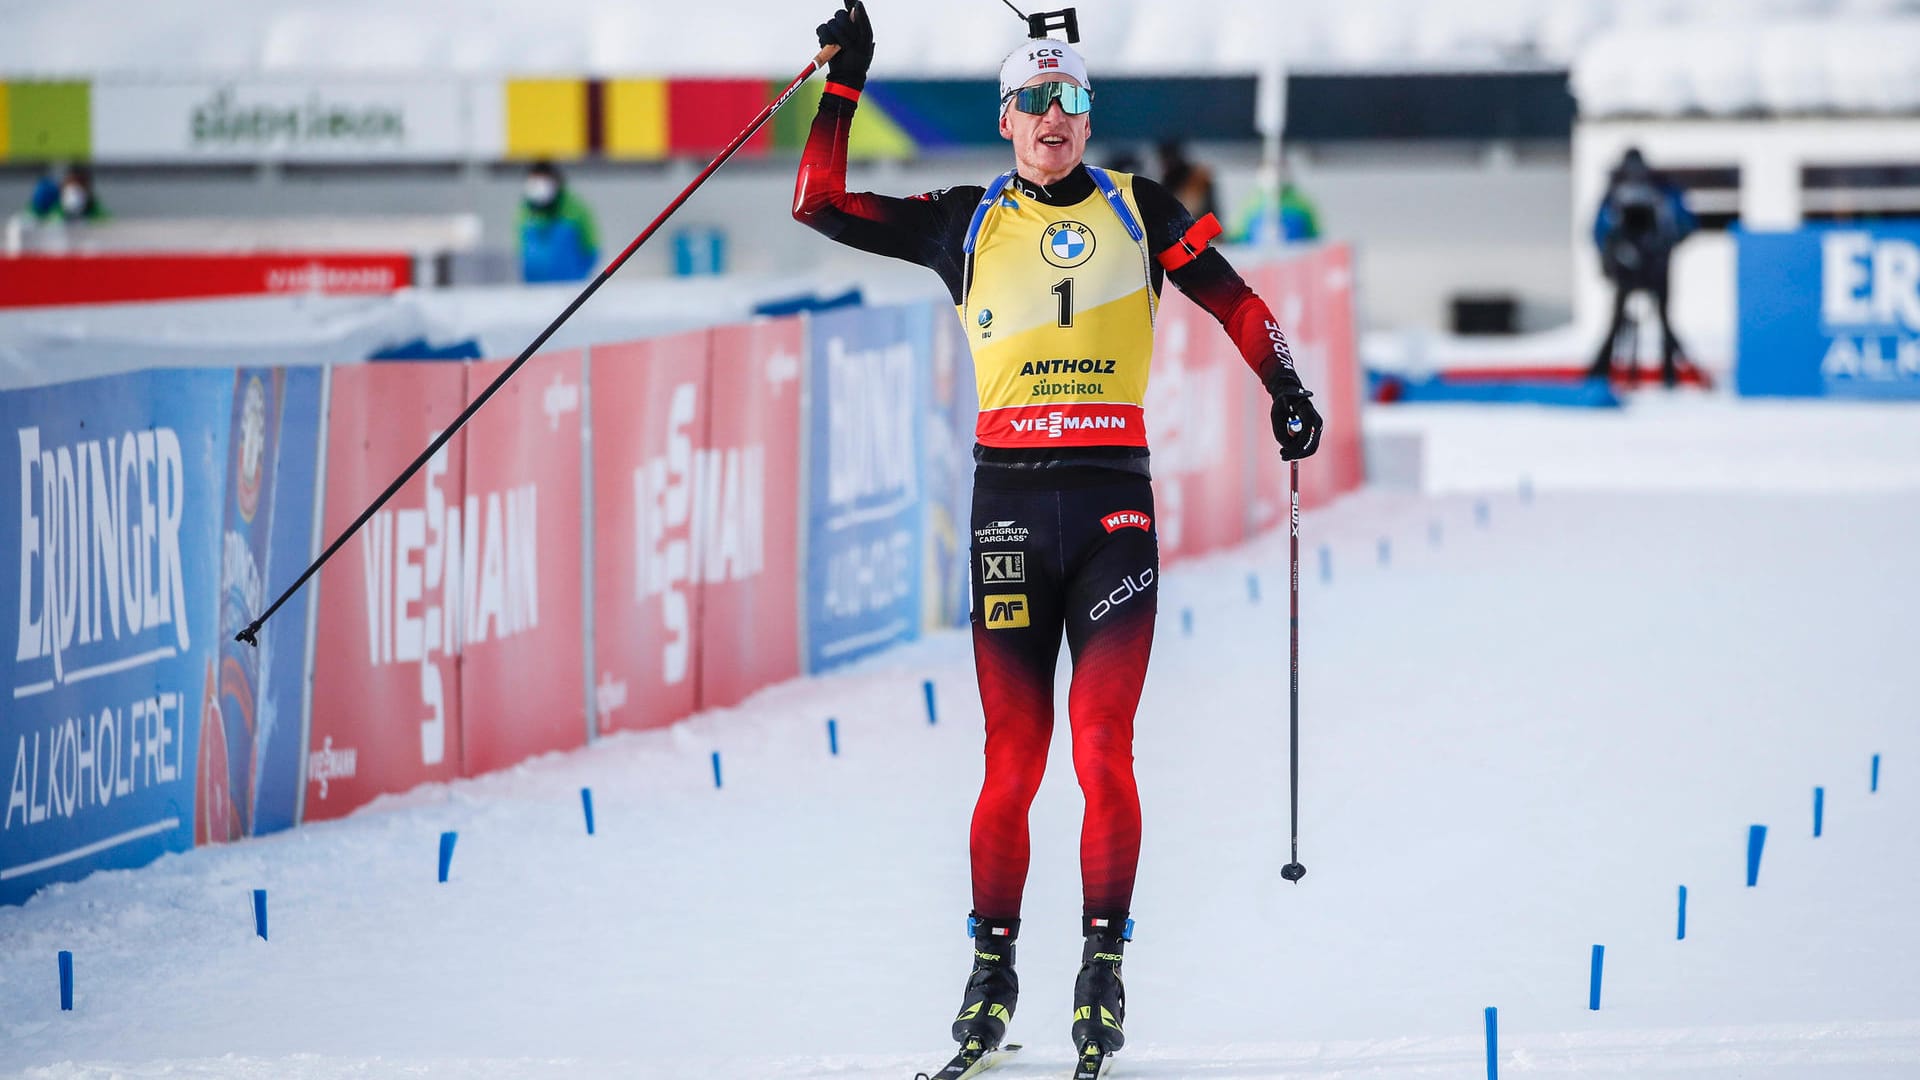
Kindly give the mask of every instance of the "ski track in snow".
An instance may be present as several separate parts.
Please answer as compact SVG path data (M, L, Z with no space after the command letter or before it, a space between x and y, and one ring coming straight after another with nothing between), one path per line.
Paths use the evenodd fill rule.
M1841 468L1877 459L1876 482L1813 486L1814 461L1787 475L1753 456L1778 412L1662 402L1631 409L1609 441L1505 410L1434 411L1432 497L1369 491L1307 518L1303 534L1301 858L1310 874L1296 887L1278 878L1287 856L1285 536L1169 568L1136 749L1147 828L1128 970L1130 1040L1114 1078L1419 1078L1484 1076L1483 1007L1499 1006L1502 1076L1871 1078L1920 1077L1920 866L1913 861L1920 580L1920 456L1879 415L1810 407L1794 417L1795 435ZM742 706L469 781L425 787L336 821L58 886L0 914L0 1074L37 1078L734 1077L899 1080L939 1064L966 967L966 828L980 773L980 722L966 635L946 632L843 672L768 689ZM990 1077L1064 1077L1076 940L1078 796L1061 722L1033 821L1034 857L1019 957L1024 994L1009 1037L1028 1049ZM1503 451L1525 472L1530 446L1553 444L1531 500L1508 485L1481 495ZM1692 491L1651 481L1693 410ZM58 1012L54 952L76 953L76 1012ZM1746 830L1770 825L1759 889L1744 888ZM1586 1008L1592 944L1607 945L1603 1009ZM250 889L269 889L273 942L252 936ZM440 830L460 830L450 884L434 882ZM1592 454L1611 454L1634 491L1595 485ZM1826 785L1826 835L1811 838L1811 787ZM938 681L941 724L926 725L920 678ZM577 791L592 786L599 835L583 835ZM1687 941L1673 941L1679 884L1690 887ZM725 754L727 787L714 791L706 755ZM838 718L843 755L826 755L826 717ZM1880 792L1867 793L1871 754L1883 754Z

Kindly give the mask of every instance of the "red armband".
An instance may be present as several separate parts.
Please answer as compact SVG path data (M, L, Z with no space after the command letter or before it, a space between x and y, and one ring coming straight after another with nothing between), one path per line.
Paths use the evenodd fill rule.
M1193 225L1176 243L1159 254L1158 260L1167 271L1174 271L1186 266L1206 250L1211 240L1221 235L1223 228L1214 214L1209 213Z
M844 85L829 81L824 83L824 93L831 94L857 103L861 95L861 91Z

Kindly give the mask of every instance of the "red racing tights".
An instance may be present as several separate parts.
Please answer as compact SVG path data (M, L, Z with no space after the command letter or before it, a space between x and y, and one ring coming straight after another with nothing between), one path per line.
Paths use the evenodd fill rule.
M1054 723L1054 676L1063 630L1073 659L1069 704L1074 768L1086 802L1080 852L1085 914L1124 916L1130 905L1140 846L1141 814L1133 770L1133 722L1149 660L1156 612L1158 567L1151 486L1144 476L1100 468L1009 469L986 467L977 470L972 515L972 624L976 669L985 718L985 779L971 826L974 914L993 919L1018 918L1030 859L1028 812L1043 777Z

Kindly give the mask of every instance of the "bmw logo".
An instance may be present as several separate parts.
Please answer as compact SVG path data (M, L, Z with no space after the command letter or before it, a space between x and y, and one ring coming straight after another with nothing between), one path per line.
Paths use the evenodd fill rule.
M1082 265L1090 259L1095 249L1095 235L1086 225L1075 221L1062 221L1050 225L1043 235L1041 250L1045 260L1053 266L1069 269Z
M983 308L979 313L978 318L978 323L981 329L985 329L989 328L993 321L993 314L991 310Z

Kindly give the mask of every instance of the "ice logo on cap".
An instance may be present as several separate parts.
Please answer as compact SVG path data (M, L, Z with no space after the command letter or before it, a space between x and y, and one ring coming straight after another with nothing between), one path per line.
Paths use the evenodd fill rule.
M1051 224L1043 234L1042 253L1047 262L1057 267L1069 269L1082 265L1091 257L1095 246L1095 239L1091 229L1075 220Z

